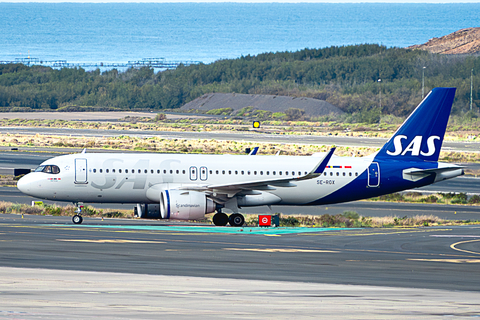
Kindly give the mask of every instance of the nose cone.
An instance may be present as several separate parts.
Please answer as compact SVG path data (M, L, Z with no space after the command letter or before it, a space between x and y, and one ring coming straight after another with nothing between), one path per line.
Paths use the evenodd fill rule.
M31 186L31 174L28 174L21 178L20 178L18 182L17 183L17 187L22 193L29 194Z

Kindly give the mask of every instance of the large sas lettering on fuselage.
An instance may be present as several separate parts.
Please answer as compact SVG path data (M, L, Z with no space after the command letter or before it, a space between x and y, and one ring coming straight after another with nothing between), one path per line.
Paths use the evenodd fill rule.
M420 156L418 155L427 156L431 156L435 153L436 149L435 144L435 140L441 140L439 136L430 136L427 140L427 152L422 151L421 149L423 138L422 136L416 136L408 145L404 150L401 141L409 138L404 135L396 135L393 142L395 149L393 152L388 150L385 152L389 155L394 156L400 156L398 155L404 156L407 152L411 152L411 156Z

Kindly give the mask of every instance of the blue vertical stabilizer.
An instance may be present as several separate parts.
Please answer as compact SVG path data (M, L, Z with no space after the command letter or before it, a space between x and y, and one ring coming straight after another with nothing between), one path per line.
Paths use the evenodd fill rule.
M456 89L454 88L434 88L424 100L419 105L378 153L374 160L391 160L414 161L438 161L439 156L454 98Z

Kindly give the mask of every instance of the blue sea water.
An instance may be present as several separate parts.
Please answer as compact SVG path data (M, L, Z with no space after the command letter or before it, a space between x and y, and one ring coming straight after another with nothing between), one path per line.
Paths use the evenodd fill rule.
M300 3L296 4L266 3L74 3L0 3L0 60L12 60L29 56L45 60L66 60L70 62L124 62L146 58L165 58L171 61L201 61L207 63L220 59L270 52L366 43L375 43L393 47L402 47L423 43L434 37L439 37L466 27L478 27L480 23L480 3L448 4L389 4L385 3L325 4Z

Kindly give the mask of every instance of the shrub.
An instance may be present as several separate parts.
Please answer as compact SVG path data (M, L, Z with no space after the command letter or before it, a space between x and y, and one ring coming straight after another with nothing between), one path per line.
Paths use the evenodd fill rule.
M166 115L163 113L158 113L155 118L155 120L154 118L155 122L162 121L166 119Z
M62 214L62 210L63 211L61 207L53 206L45 206L44 208L44 212L45 214L57 216Z
M358 220L359 218L359 214L357 212L353 211L345 211L343 214L343 216L349 219L354 220Z
M290 227L296 227L300 225L300 221L295 217L291 217L287 217L286 218L280 217L280 224L281 226Z
M437 203L438 199L435 195L431 195L427 197L423 199L422 198L422 202L429 203Z
M474 195L469 199L468 203L471 204L476 204L480 203L480 196L478 195Z
M398 193L392 193L394 194L389 194L383 195L379 197L378 196L379 200L386 201L404 201L405 199L405 198L402 194Z

